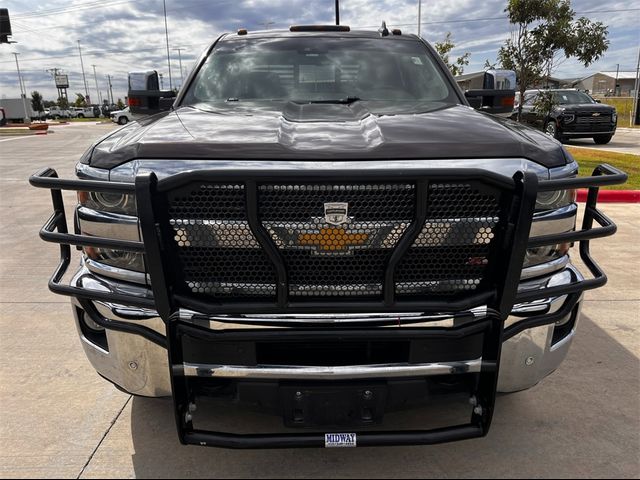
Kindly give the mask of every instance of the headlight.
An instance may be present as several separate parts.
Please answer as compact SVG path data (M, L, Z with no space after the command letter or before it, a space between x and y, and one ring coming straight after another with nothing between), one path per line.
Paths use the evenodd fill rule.
M552 261L567 254L571 245L570 243L563 243L561 244L544 246L527 249L524 260L523 267L528 267Z
M564 114L562 117L563 123L570 123L574 121L575 119L575 115L573 114Z
M539 192L536 201L536 211L549 210L557 209L575 202L576 196L576 190L559 190L557 191Z
M83 247L83 249L88 258L114 267L141 272L145 272L144 263L144 259L143 255L139 253L93 247Z
M81 205L95 210L136 216L137 212L136 204L134 195L116 193L94 192L78 192L78 200Z
M134 195L111 192L94 192L78 191L78 200L81 205L87 208L101 212L105 212L135 216L137 213L136 204ZM116 268L131 270L141 272L145 271L143 254L105 248L89 247L83 247L85 255L90 259Z
M553 211L567 206L575 202L576 198L576 190L555 190L557 191L539 192L536 201L536 212L546 212L541 214L548 218L549 215L553 215ZM567 254L571 246L570 242L561 244L549 245L527 249L524 260L523 267L529 267L549 262L557 259ZM545 223L542 219L537 225L541 225Z
M615 111L612 115L612 123L617 123L617 114Z

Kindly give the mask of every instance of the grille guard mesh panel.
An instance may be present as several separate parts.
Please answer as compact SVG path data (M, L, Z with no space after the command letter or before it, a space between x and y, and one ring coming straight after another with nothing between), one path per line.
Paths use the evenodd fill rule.
M415 182L271 182L257 185L258 220L268 233L282 258L288 279L288 295L302 300L319 299L343 300L349 298L381 299L386 269L394 250L409 227L416 222L416 188L425 188L427 216L420 224L420 233L399 263L394 280L396 294L414 297L427 294L447 298L458 296L466 291L487 291L492 283L485 281L491 257L502 240L509 201L504 191L481 182L430 182L417 186ZM168 224L161 224L171 250L172 268L179 280L175 286L179 292L211 298L276 299L277 272L251 229L247 215L245 188L243 184L195 182L167 192Z

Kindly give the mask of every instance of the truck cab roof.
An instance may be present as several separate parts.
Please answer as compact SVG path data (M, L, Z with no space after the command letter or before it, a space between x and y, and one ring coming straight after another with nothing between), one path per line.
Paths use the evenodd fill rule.
M381 33L381 31L363 30L352 30L347 26L337 26L345 28L338 30L335 29L336 25L295 25L287 29L280 29L258 30L253 31L241 28L236 32L224 34L219 41L233 41L234 39L251 38L277 38L300 37L310 37L361 38L408 41L420 41L419 37L414 34L404 34L398 29L388 29L386 34Z

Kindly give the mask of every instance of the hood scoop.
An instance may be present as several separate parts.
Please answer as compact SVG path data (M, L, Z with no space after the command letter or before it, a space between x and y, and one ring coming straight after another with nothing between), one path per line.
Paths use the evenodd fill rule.
M359 121L370 115L370 111L359 102L348 103L299 103L290 101L285 104L282 112L283 116L287 121L294 122L338 122Z
M358 102L353 104L344 104L310 103L304 104L288 102L283 110L278 130L278 140L280 144L294 150L320 150L328 147L344 151L355 151L372 149L382 144L384 140L377 118Z

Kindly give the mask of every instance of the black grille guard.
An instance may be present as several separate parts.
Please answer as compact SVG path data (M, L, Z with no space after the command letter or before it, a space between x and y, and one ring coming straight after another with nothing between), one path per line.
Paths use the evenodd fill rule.
M449 314L455 318L470 316L473 308L486 306L486 317L465 326L449 328L408 328L387 330L340 327L340 335L362 338L385 335L407 338L460 338L483 331L482 364L470 423L436 430L358 432L357 446L431 444L484 436L488 431L493 413L502 342L527 329L552 323L571 314L583 291L603 286L608 278L590 255L589 240L614 235L617 226L597 208L598 187L624 183L628 175L610 165L602 164L589 177L539 181L533 173L517 172L511 179L482 169L438 170L386 173L362 171L340 172L323 171L318 175L287 171L187 171L159 181L153 173L138 175L133 184L102 181L59 179L55 170L46 167L29 178L30 185L51 190L54 212L40 231L41 239L60 244L60 262L49 282L49 289L55 293L78 298L83 304L90 305L90 300L103 301L157 310L167 327L166 338L146 327L99 318L93 319L106 328L137 334L168 349L174 404L179 436L181 443L235 448L325 447L325 435L316 433L247 435L194 430L189 410L194 395L183 372L182 335L195 333L221 342L229 335L248 338L256 333L237 331L212 334L180 320L179 310L183 308L211 315L239 313L254 314L423 312L429 314ZM452 301L397 298L393 281L395 268L420 233L426 214L418 199L413 222L402 235L386 265L381 299L334 301L291 301L288 292L288 272L274 243L258 217L258 184L266 182L298 181L329 182L347 178L362 181L391 181L414 182L426 196L428 181L469 182L480 181L502 192L504 204L501 221L500 248L489 260L487 283L490 287L481 292L468 292ZM236 303L219 299L212 301L176 293L173 276L167 272L166 246L168 240L159 225L166 204L165 193L189 182L243 182L246 193L246 214L251 231L274 265L277 276L276 300ZM61 281L71 263L71 245L108 248L144 254L152 283L153 298L142 298L66 285ZM76 224L74 233L69 233L61 190L104 192L135 195L144 242L118 240L80 234ZM593 278L533 291L517 292L524 255L527 248L554 244L579 241L580 256ZM582 227L579 231L528 238L537 192L589 188ZM563 307L554 313L523 319L504 329L503 324L515 304L567 294ZM284 330L263 330L261 334L304 339L329 333L316 327L298 327Z

